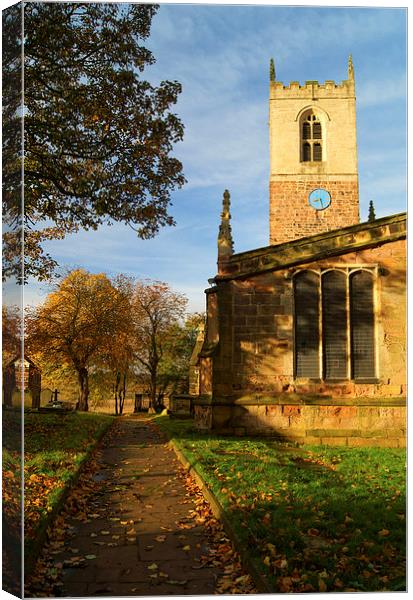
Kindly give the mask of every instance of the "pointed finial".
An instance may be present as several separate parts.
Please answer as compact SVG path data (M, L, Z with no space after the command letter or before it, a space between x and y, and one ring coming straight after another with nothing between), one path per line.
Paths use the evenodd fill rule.
M274 82L276 78L275 67L274 59L272 57L270 60L270 81L273 82Z
M218 258L222 258L227 257L232 255L234 251L233 248L233 243L231 227L230 222L231 217L230 212L230 194L228 190L225 190L223 196L223 207L221 215L221 222L219 230L218 241Z
M348 63L348 79L350 80L354 80L354 67L351 53L349 56Z
M368 218L368 222L374 222L376 219L375 211L372 199L369 203L369 209Z

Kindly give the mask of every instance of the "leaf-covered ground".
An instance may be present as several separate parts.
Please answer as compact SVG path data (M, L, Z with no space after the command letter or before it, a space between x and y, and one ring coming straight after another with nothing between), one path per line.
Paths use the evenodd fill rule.
M238 555L224 531L222 525L214 516L201 491L176 458L165 437L151 420L140 416L120 418L106 435L87 463L65 502L63 510L50 528L48 538L31 577L26 582L26 597L149 596L218 593L257 593L251 578L243 569Z
M243 543L276 592L402 591L406 589L406 533L405 510L406 454L404 449L308 447L298 448L270 440L210 436L194 432L192 423L175 421L162 416L156 420L173 438L179 447L208 483L221 503Z
M65 487L73 478L103 430L112 421L112 417L94 414L78 413L57 414L49 413L35 413L27 412L24 416L24 527L26 552L30 554L42 529L47 523L49 514L60 499ZM20 515L21 497L21 459L20 455L21 441L21 413L14 411L3 411L3 431L7 433L3 438L3 521L11 538L6 542L11 549L19 546L21 521ZM6 570L10 566L5 560ZM8 547L4 551L7 558ZM11 575L10 580L16 578Z
M105 415L72 412L64 415L29 413L25 419L24 426L25 452L25 540L36 537L37 529L47 515L58 501L64 488L71 480L105 428L112 422L113 418Z

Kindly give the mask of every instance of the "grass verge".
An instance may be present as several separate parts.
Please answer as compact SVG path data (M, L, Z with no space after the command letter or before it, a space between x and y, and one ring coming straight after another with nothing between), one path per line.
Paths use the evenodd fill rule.
M402 591L406 589L406 526L405 516L406 452L402 449L293 446L274 441L249 437L237 438L203 434L195 431L192 422L174 420L159 416L156 420L207 484L221 505L238 538L274 592Z
M91 451L112 422L114 417L107 415L74 412L65 414L41 413L24 413L24 475L25 481L24 514L26 571L34 560L51 520L59 509L67 491L77 478L80 468L89 456ZM3 488L6 500L3 504L3 520L10 525L9 530L19 532L12 524L20 521L19 513L20 509L18 498L20 491L19 483L21 462L19 449L20 445L20 435L9 435L4 439L3 456ZM14 420L20 420L20 415L16 412L3 411L3 427L10 431L19 431L19 427Z

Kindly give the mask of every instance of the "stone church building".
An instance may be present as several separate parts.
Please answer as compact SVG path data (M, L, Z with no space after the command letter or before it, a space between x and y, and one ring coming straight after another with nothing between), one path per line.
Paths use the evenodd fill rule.
M269 113L270 152L270 234L268 247L234 254L230 222L230 194L225 190L218 241L218 272L206 291L207 320L204 340L193 363L197 384L192 386L195 421L198 427L225 433L274 435L285 440L321 444L402 446L406 439L406 289L406 213L398 214L363 223L359 223L359 212L355 85L353 64L350 56L347 79L341 83L308 81L303 85L293 81L287 86L276 80L272 62Z

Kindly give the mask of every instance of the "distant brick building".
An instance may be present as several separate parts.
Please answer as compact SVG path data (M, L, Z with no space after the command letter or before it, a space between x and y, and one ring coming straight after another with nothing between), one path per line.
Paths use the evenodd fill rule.
M310 443L398 446L405 444L406 412L406 317L405 313L406 237L406 217L405 213L359 224L359 211L354 78L353 65L350 56L347 80L340 84L308 82L302 87L293 81L287 88L273 78L270 85L270 246L234 255L230 221L230 196L225 190L218 242L218 273L207 291L207 322L204 342L198 356L199 394L194 400L196 424L200 427L224 432L274 434L284 439Z

